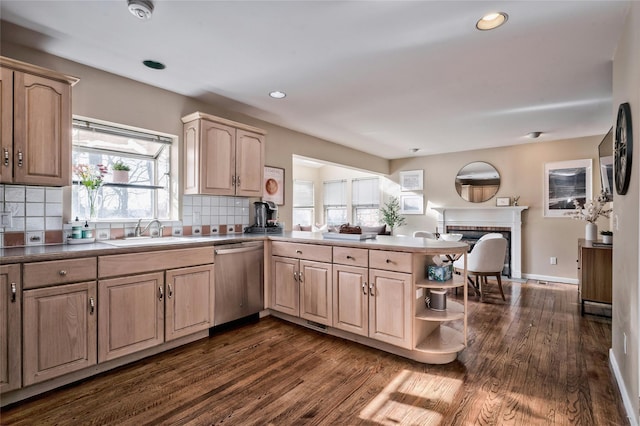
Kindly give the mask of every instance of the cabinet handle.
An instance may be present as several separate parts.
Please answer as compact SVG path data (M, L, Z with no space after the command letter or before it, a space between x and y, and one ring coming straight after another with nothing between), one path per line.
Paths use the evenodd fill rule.
M241 184L240 176L237 176L236 181L236 185L238 186L242 185Z
M90 311L90 315L93 315L95 311L95 302L93 297L90 297L89 299Z
M60 276L65 276L67 275L67 271L65 270L60 270L59 273Z
M374 290L374 285L375 284L371 283L369 285L369 291L371 296L375 296L374 292L373 288Z
M305 282L304 281L303 273L301 271L299 274L299 282L301 283Z
M236 184L236 176L234 176L236 175L232 176L232 186L235 186Z
M367 283L365 282L363 282L362 286L364 296L365 295L367 295Z
M348 256L347 254L346 259L352 260L355 260L355 258L349 255Z
M17 290L17 288L16 283L11 283L11 302L14 303L16 302Z
M3 159L4 166L9 166L9 159L10 161L9 150L6 148L4 148Z
M23 165L23 155L22 151L19 150L18 153L18 167L22 167Z
M302 251L300 250L296 250L296 254L302 254Z
M294 279L295 281L299 281L298 276L298 272L294 272Z
M171 284L168 284L168 297L169 299L172 298L173 293Z
M164 294L163 291L162 286L160 286L158 287L159 291L159 300L162 301L163 299Z

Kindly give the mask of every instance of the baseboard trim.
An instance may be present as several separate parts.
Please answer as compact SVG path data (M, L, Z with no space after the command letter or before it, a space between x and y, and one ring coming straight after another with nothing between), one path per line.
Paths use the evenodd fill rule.
M570 278L564 277L550 276L534 274L522 274L522 277L528 279L549 282L557 282L562 283L573 284L577 285L579 283L577 278Z
M631 401L630 397L627 393L624 384L624 380L622 376L618 365L615 358L612 348L609 348L609 364L614 376L620 392L628 419L631 426L638 426L638 421L635 415L633 407Z

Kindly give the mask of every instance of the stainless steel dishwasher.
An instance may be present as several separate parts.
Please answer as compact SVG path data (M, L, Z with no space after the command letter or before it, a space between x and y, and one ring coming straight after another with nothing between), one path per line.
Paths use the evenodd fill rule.
M258 242L248 242L224 245L215 250L215 295L214 326L216 326L260 312L264 307L263 285L264 281L264 256L263 241Z

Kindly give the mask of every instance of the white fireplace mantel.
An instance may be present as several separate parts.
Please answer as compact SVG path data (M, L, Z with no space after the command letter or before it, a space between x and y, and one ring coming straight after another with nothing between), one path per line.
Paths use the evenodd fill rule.
M522 211L528 209L528 206L507 206L503 207L481 206L473 206L471 207L432 207L432 209L439 213L438 218L438 224L439 228L446 232L447 226L466 226L489 227L500 227L509 228L511 233L511 274L513 278L522 278L522 224L521 217Z

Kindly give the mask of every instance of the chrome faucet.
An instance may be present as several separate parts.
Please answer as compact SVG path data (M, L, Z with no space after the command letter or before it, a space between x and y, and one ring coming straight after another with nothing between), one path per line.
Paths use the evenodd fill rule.
M155 223L157 224L159 229L159 233L158 237L162 237L162 231L164 227L160 221L156 219L151 220L146 226L145 226L143 230L141 226L142 219L139 219L134 231L135 236L138 237L142 236L151 226L151 225Z

